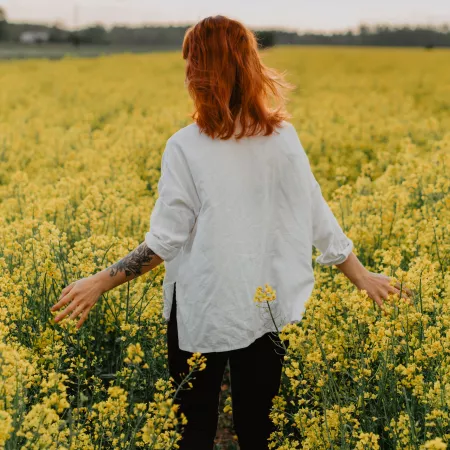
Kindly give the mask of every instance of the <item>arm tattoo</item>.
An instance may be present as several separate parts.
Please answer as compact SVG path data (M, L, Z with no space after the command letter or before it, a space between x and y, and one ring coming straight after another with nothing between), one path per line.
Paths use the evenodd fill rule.
M158 256L143 242L134 250L122 259L114 264L110 268L110 276L112 277L116 275L119 271L124 271L126 276L128 277L132 275L137 276L141 274L141 268L150 264L152 260Z

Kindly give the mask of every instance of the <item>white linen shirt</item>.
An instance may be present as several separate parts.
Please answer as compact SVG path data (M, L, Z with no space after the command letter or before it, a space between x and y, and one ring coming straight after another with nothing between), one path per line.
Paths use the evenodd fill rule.
M168 139L161 159L161 176L158 183L158 197L150 217L150 229L145 235L146 245L164 260L166 272L163 284L164 307L162 314L169 321L174 287L176 281L176 313L180 350L203 353L233 350L246 347L267 332L277 330L266 305L253 302L257 287L268 283L276 292L276 299L269 304L279 331L285 324L301 320L314 285L312 245L322 252L315 260L321 265L341 264L353 250L353 242L344 233L322 195L320 187L311 170L309 160L291 123L284 121L271 136L256 136L226 140L214 139L203 133L195 122L179 130Z

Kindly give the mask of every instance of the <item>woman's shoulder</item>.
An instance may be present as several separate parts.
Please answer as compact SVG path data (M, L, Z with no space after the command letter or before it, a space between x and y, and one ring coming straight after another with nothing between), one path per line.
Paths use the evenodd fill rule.
M292 131L296 131L295 126L290 122L286 120L283 120L281 123L281 127L287 129L291 130Z
M168 140L175 142L181 143L186 141L187 138L190 138L195 137L200 135L199 130L199 128L196 122L193 122L181 128L171 135Z
M293 124L290 122L286 120L282 120L281 123L282 126L285 127L293 127Z

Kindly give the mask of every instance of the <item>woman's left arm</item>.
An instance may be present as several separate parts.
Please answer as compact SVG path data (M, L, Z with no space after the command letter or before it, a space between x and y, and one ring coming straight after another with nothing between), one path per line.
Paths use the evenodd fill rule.
M77 324L77 328L81 327L89 312L98 300L102 294L153 269L160 264L163 260L149 248L144 241L138 247L123 258L111 266L91 276L75 281L63 289L58 301L51 309L51 311L57 311L63 306L69 304L59 315L53 319L56 323L71 313L70 318L73 319L81 314L81 318Z
M161 169L161 175L158 185L158 196L150 218L150 229L145 235L144 241L131 253L110 267L96 274L77 281L64 288L58 302L50 310L55 311L70 303L54 320L59 321L70 313L70 318L74 318L82 314L76 328L81 326L90 311L103 293L119 285L153 269L163 261L170 262L175 258L189 237L194 225L201 206L200 202L189 166L181 147L172 136L167 142L162 156Z

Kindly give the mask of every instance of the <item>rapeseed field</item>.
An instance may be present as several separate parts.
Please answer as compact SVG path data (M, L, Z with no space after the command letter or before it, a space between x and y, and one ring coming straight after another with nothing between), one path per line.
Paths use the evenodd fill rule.
M184 63L179 52L135 55L129 54L83 59L9 61L0 63L0 449L176 449L183 419L171 402L176 389L168 378L165 322L162 317L162 285L164 265L103 295L79 331L75 319L54 323L51 310L65 285L101 270L125 256L143 241L157 193L161 156L167 138L190 122L192 104L184 85ZM354 241L356 255L369 270L395 277L415 291L411 304L393 295L385 303L386 314L363 292L358 291L337 269L314 264L316 284L301 322L284 327L280 334L288 346L280 394L275 398L271 417L278 429L270 439L270 448L280 450L303 449L446 449L450 436L450 52L445 50L316 47L278 47L262 52L264 63L287 73L287 79L298 87L289 97L288 109L324 195L346 234ZM193 356L186 382L205 366L201 354ZM223 416L230 417L232 403L227 393ZM268 285L267 306L278 299ZM233 442L217 448L239 448Z

